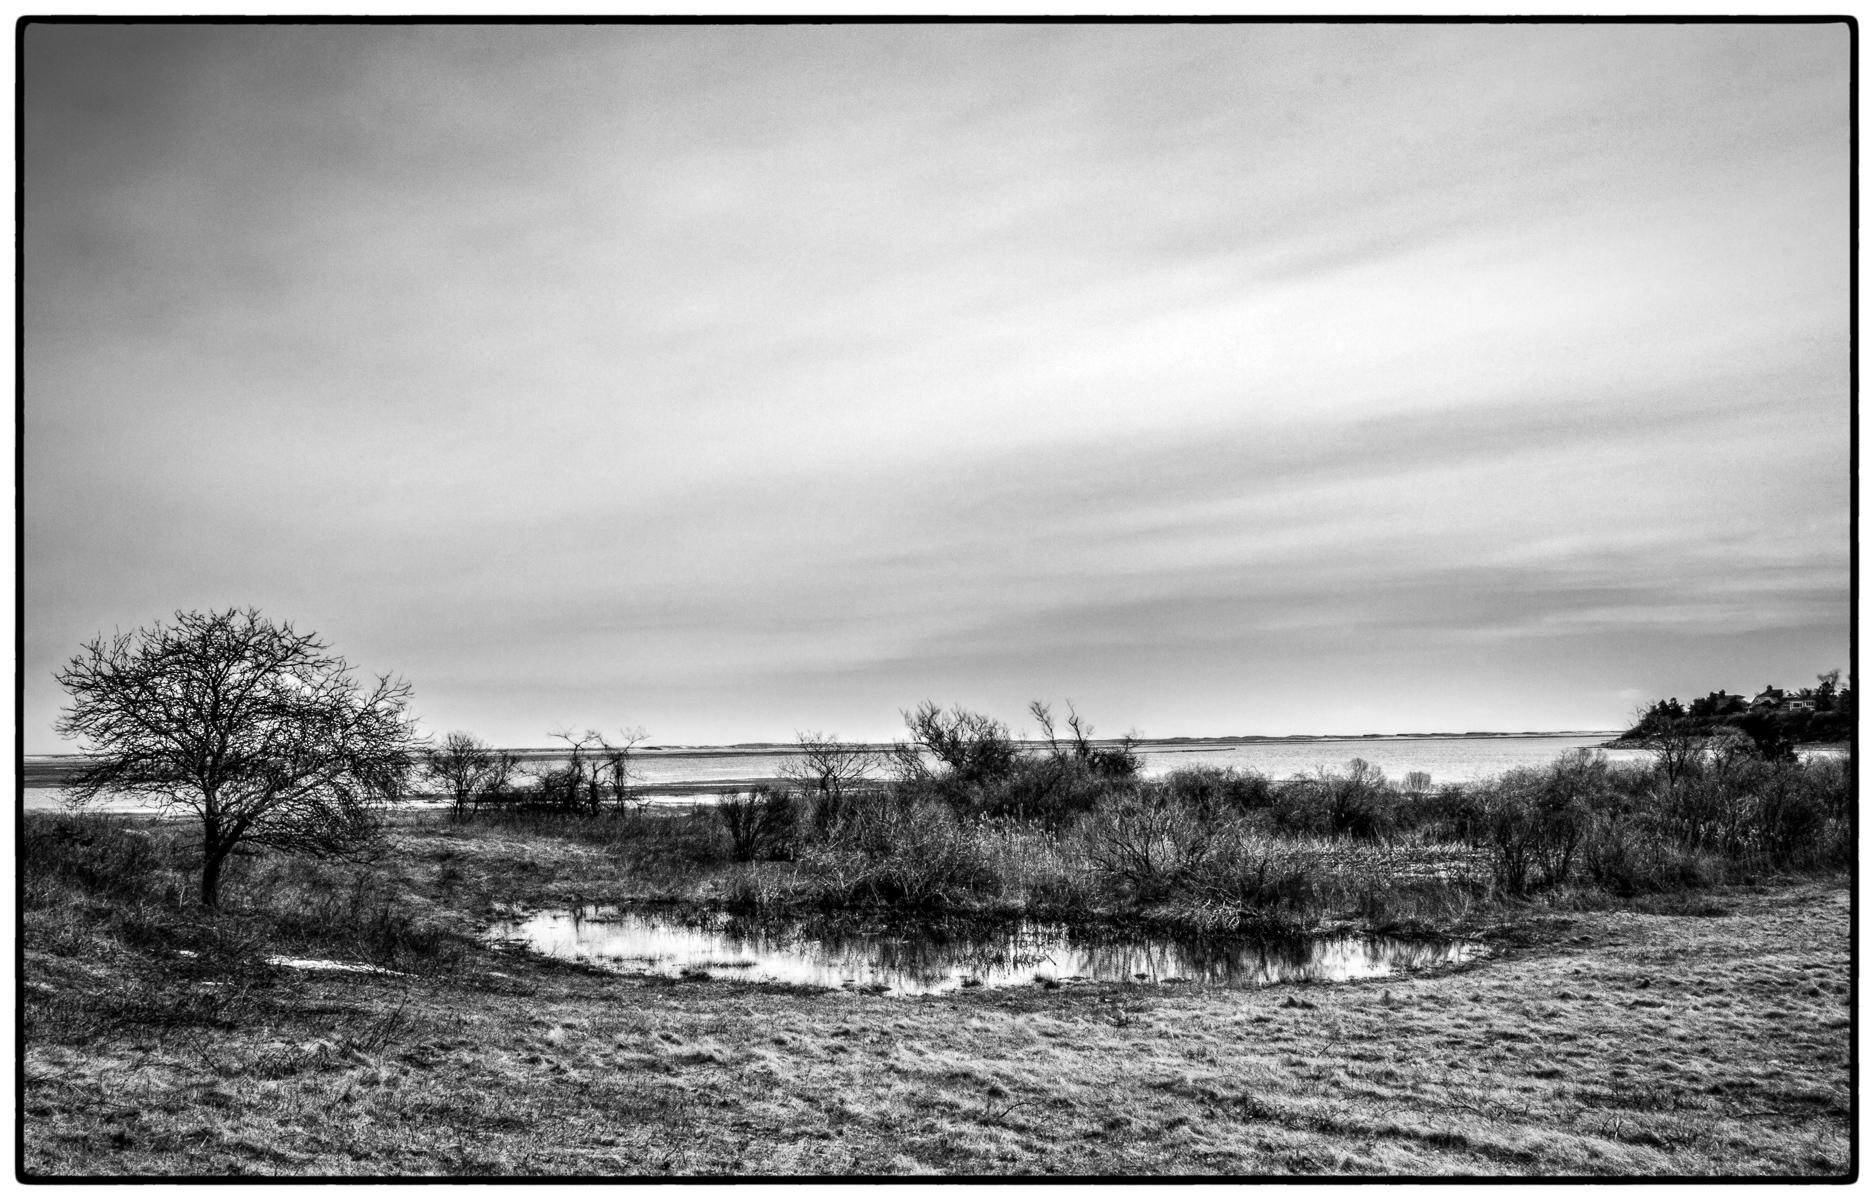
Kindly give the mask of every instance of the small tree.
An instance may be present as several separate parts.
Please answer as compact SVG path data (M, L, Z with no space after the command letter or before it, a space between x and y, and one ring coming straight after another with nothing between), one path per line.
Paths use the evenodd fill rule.
M138 797L199 817L203 830L202 904L215 907L222 868L229 853L243 843L320 856L348 856L362 849L376 832L378 807L398 799L421 744L405 712L410 686L385 674L363 687L321 639L272 622L253 609L178 613L174 622L89 641L55 677L73 699L54 727L96 760L67 786L68 799L82 805L110 792Z
M564 767L549 769L538 778L546 804L557 810L597 815L609 800L614 811L622 811L632 795L631 786L637 776L630 762L633 751L647 736L641 728L621 731L622 742L614 744L598 731L589 729L578 735L564 728L549 735L567 744L567 759Z
M458 820L465 820L484 798L497 796L505 790L519 762L518 757L510 751L497 749L465 732L452 732L445 737L441 745L424 750L423 761L430 776L443 787L451 799L453 815Z
M878 763L878 756L866 746L839 741L837 734L823 734L817 731L797 731L798 752L781 765L781 775L799 788L810 802L813 822L822 832L829 831L840 820L848 791L865 781Z
M798 752L781 766L781 775L805 789L819 794L837 796L864 780L877 763L877 755L865 745L840 741L837 734L825 734L815 731L801 731L796 734Z
M1638 711L1636 725L1622 737L1633 741L1653 755L1656 766L1670 785L1675 785L1699 769L1707 739L1707 731L1695 720L1685 714L1675 697Z
M556 811L596 814L600 807L600 785L597 764L586 757L599 746L600 736L591 729L578 736L565 728L548 735L567 744L567 758L564 766L537 768L536 772L541 796L547 806Z
M620 730L620 740L616 745L597 733L589 732L589 736L596 740L595 762L592 769L606 798L610 801L615 811L622 812L633 797L632 786L637 777L637 773L631 762L631 756L648 735L642 727ZM640 810L645 806L641 801Z

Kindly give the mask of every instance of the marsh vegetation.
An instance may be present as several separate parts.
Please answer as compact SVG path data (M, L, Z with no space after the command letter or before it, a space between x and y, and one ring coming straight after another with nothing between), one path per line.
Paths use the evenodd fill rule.
M1747 738L1723 735L1624 764L1587 750L1479 783L1432 786L1422 773L1391 780L1363 761L1282 780L1235 768L1189 767L1145 779L1128 741L1101 743L1071 707L1059 734L1051 709L1038 701L1030 710L1044 737L1023 745L991 716L926 704L906 713L907 739L883 754L818 735L804 735L785 784L748 790L681 814L651 813L626 801L570 808L559 797L560 767L533 785L488 792L474 809L454 805L460 825L558 832L656 866L620 878L634 898L710 902L739 915L877 910L928 917L1128 922L1191 934L1294 935L1333 921L1352 921L1376 931L1444 932L1491 920L1507 906L1532 900L1578 907L1676 893L1776 874L1842 871L1853 861L1853 766L1844 757L1768 758Z

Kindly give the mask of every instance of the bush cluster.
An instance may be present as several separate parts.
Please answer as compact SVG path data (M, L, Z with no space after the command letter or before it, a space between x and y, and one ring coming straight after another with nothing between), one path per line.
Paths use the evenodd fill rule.
M1422 772L1394 781L1365 761L1279 781L1252 770L1197 766L1146 779L1131 741L1098 742L1072 707L1060 732L1046 704L1030 708L1044 736L1020 743L993 717L927 703L905 714L908 737L888 754L808 733L784 783L735 795L680 819L633 811L563 812L525 798L482 808L479 820L546 823L632 859L693 867L729 865L723 893L738 908L874 905L930 912L1012 912L1064 917L1097 911L1148 913L1210 928L1299 927L1327 912L1354 912L1380 923L1448 918L1489 897L1521 898L1578 888L1626 898L1775 872L1835 870L1853 862L1852 765L1839 758L1790 761L1737 732L1659 746L1649 761L1615 765L1596 752L1575 752L1545 767L1518 769L1483 783L1434 787Z
M1574 752L1545 767L1518 769L1481 784L1432 788L1422 775L1395 783L1365 761L1282 781L1251 771L1201 766L1143 779L1129 745L1118 765L1083 738L1021 748L997 722L925 706L909 716L914 725L941 720L945 736L917 741L924 753L888 778L852 781L839 796L769 789L729 800L718 811L738 860L793 862L789 888L762 890L766 902L805 899L831 905L871 902L930 909L1113 907L1233 914L1233 919L1293 919L1339 904L1370 915L1398 897L1440 894L1452 905L1486 893L1517 898L1578 886L1622 897L1692 887L1768 872L1839 869L1852 863L1852 769L1845 760L1773 761L1746 737L1720 737L1652 762L1617 765L1595 752ZM968 743L971 737L999 743L990 751Z

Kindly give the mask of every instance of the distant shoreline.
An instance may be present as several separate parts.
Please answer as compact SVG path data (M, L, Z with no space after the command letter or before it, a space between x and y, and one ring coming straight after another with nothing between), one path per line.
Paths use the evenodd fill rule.
M1853 747L1849 739L1829 739L1831 740L1797 742L1793 745L1795 749L1813 751L1840 751L1846 753ZM1617 736L1597 748L1608 749L1642 750L1647 748L1647 739L1642 737Z
M1503 732L1450 732L1283 735L1140 737L1131 742L1136 746L1195 746L1249 744L1284 744L1313 742L1567 738L1599 736L1618 738L1623 730L1586 730ZM640 746L632 751L633 755L680 755L686 757L735 757L798 752L798 742L753 742L712 745L657 744ZM567 747L510 747L502 748L528 762L567 756ZM63 763L84 760L84 754L64 753L21 754L22 763ZM893 749L893 743L853 743L854 748L884 753ZM1015 744L1026 747L1047 746L1046 740L1017 738ZM1094 738L1092 745L1119 746L1125 738Z

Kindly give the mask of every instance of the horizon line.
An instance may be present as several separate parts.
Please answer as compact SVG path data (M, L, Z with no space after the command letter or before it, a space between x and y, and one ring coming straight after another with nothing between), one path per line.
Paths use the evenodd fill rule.
M1621 735L1624 729L1573 729L1569 730L1473 731L1433 731L1392 733L1267 735L1263 734L1223 735L1177 735L1165 737L1141 737L1130 739L1133 745L1184 743L1241 742L1350 741L1385 739L1435 739L1544 737ZM632 747L633 754L651 751L748 751L798 748L799 741L752 741L728 743L657 743ZM528 745L505 746L489 744L490 749L521 753L567 754L571 747ZM899 742L844 741L834 740L838 744L866 750L889 750ZM33 752L21 750L20 758L87 757L79 751ZM1027 747L1049 745L1045 738L1011 738L1016 744ZM1091 745L1121 745L1128 738L1088 738Z

